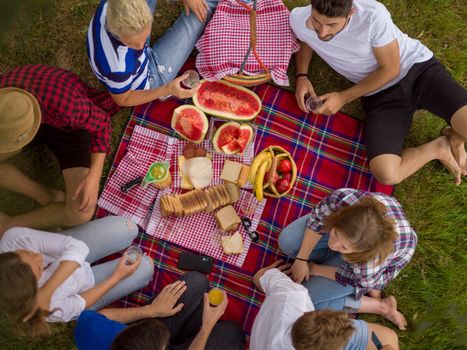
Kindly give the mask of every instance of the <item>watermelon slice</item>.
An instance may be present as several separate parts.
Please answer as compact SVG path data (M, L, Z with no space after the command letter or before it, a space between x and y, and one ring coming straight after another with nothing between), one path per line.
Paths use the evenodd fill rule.
M199 143L203 141L207 132L209 126L207 117L203 111L196 107L191 105L182 105L174 110L171 122L171 128L175 131L183 138L194 143Z
M236 122L226 122L219 127L215 132L212 140L214 149L218 152L223 152L227 154L242 154L253 138L254 132L253 128L248 124L240 124Z
M206 113L216 116L220 118L241 121L248 121L254 119L261 109L262 104L260 98L253 92L246 88L234 85L224 81L218 81L210 82L206 80L202 80L199 89L193 97L194 104Z

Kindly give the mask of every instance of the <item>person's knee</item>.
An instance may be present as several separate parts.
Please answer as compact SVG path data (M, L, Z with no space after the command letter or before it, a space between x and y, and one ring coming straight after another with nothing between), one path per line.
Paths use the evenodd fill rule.
M92 218L94 214L95 209L94 208L90 210L82 211L77 210L79 209L67 207L65 207L65 211L66 225L70 227L71 227L83 224L89 222Z
M398 166L391 166L393 165L381 166L380 164L376 165L372 165L370 162L370 169L373 175L381 184L388 185L395 185L400 183L402 179L401 180L400 167Z
M153 277L155 268L154 267L154 262L152 258L146 255L143 255L140 266L139 265L138 269L143 277L144 281L146 286L152 278Z
M297 253L295 252L294 251L294 243L291 237L290 233L291 232L286 229L285 229L279 234L278 241L278 245L280 250L285 254L289 256L293 256Z
M133 220L129 219L119 216L107 216L97 220L102 222L111 227L114 232L116 236L128 238L127 239L132 242L136 238L139 232L137 224Z
M199 272L195 271L191 271L180 277L180 281L181 280L185 281L187 288L191 290L197 290L204 294L206 292L209 290L209 282L205 275Z

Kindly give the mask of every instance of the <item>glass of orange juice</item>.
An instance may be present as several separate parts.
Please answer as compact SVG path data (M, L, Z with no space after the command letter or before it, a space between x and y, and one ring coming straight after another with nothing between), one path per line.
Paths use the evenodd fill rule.
M224 291L219 288L213 288L209 291L208 295L208 299L211 305L216 306L217 306L222 303L222 302L224 299Z

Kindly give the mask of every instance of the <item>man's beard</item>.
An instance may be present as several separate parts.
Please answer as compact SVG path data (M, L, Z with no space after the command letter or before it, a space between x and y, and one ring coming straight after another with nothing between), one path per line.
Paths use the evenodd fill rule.
M331 40L335 35L336 34L332 35L330 35L332 34L328 35L324 37L320 37L319 35L317 36L319 40L324 41L322 42L327 42Z

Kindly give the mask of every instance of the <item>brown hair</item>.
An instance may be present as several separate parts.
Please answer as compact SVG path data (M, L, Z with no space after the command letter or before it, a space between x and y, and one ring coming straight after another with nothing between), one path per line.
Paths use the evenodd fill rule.
M397 238L394 219L385 216L387 211L386 207L377 200L371 197L362 197L357 203L340 209L327 216L324 220L324 229L329 232L333 227L335 229L352 243L352 247L357 252L342 254L343 258L350 263L366 263L376 258L379 265L390 254L394 251L394 243Z
M110 350L162 350L166 348L170 338L170 334L166 326L160 321L156 319L146 319L133 324L126 328L120 333L116 337L113 342Z
M321 310L306 313L296 320L292 328L291 333L292 343L296 350L327 350L342 349L349 340L355 330L354 326L346 313L329 310Z
M347 17L352 8L353 2L352 0L311 0L311 4L313 9L315 9L318 13L327 17L333 18L340 17Z
M34 314L28 320L23 322L23 320L36 306L36 298L38 290L36 277L29 266L23 262L18 254L14 252L0 253L0 310L6 312L11 322L15 324L20 333L32 338L36 338L48 335L51 333L50 327L44 319L50 312L38 308Z

